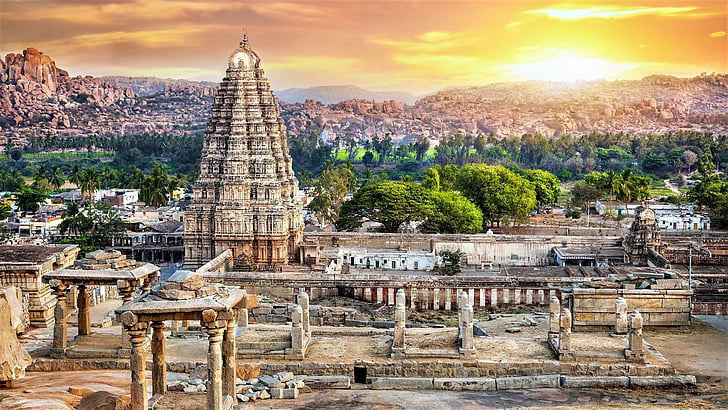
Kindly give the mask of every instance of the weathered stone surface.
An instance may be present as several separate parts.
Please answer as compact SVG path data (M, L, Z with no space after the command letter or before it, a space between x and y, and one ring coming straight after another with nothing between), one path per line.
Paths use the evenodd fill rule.
M432 389L434 385L432 378L416 378L394 377L375 377L371 379L371 388L377 390L405 390L428 389Z
M26 319L21 300L19 300L19 294L18 289L14 286L8 286L10 287L0 288L0 298L5 299L10 309L10 324L12 329L17 333L21 333L25 330L26 324Z
M260 382L261 383L265 386L269 388L280 388L284 387L284 384L277 378L272 376L264 375L263 375L258 378Z
M695 385L696 381L695 376L691 375L670 375L666 376L630 376L630 387L653 387L676 386L682 386Z
M87 395L95 392L95 391L84 387L74 386L70 386L68 390L69 393L78 396L83 397Z
M25 376L25 368L31 364L31 357L23 348L20 343L14 330L11 325L11 307L5 298L0 298L0 341L2 341L2 346L0 346L0 381L16 380Z
M197 366L190 374L190 378L192 379L199 380L203 382L208 379L208 368L207 364L202 364L204 365ZM200 383L194 383L197 384L202 384Z
M298 388L274 388L270 390L270 397L274 399L296 399L298 396Z
M279 372L272 376L283 382L287 382L293 380L294 376L292 372Z
M91 393L83 397L77 407L77 410L125 410L129 408L131 401L129 397L124 395L119 395L105 391L100 391Z
M629 387L630 379L626 376L560 376L560 382L562 387L573 388L587 388L598 387L602 388L607 387Z
M442 390L465 391L496 391L496 381L492 378L434 378L434 388Z
M541 375L539 376L528 376L516 377L496 378L496 384L497 390L522 389L526 388L549 387L560 387L560 380L559 375Z
M350 376L308 376L306 379L305 384L312 389L349 389L351 386Z
M167 390L170 391L181 391L185 388L185 384L183 382L179 381L172 381L167 384Z
M261 369L260 365L252 364L237 364L236 369L236 374L239 378L244 380L248 380L249 384L256 384L254 383L250 383L250 379L254 379L258 377Z

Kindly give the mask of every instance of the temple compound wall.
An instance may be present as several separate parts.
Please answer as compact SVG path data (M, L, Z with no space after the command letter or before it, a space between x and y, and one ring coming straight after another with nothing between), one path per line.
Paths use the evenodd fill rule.
M428 234L364 233L335 232L337 233L305 233L302 248L302 261L310 265L327 262L322 257L324 248L341 247L346 255L347 248L356 249L367 248L367 253L372 256L376 254L376 249L387 250L402 250L435 252L459 250L464 253L463 260L466 265L477 266L487 265L502 266L546 266L553 263L552 248L565 246L606 247L621 245L621 237L540 236L500 235L483 234L471 235Z
M191 268L199 267L228 248L232 251L236 267L240 269L266 269L280 266L299 259L298 247L303 229L301 202L298 197L298 182L293 172L283 123L277 102L255 52L251 50L246 37L228 59L228 68L215 97L203 142L200 175L194 186L194 200L186 212L184 232L185 264Z

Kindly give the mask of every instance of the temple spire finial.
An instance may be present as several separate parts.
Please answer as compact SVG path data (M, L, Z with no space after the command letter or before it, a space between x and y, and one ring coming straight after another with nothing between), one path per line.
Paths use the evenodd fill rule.
M244 27L243 30L243 36L241 41L240 44L241 47L248 47L248 36L247 27Z

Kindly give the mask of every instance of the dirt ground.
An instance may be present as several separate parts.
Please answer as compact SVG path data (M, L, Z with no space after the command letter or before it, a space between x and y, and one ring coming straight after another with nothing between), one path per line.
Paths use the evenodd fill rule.
M728 385L728 335L697 319L693 319L693 324L688 332L676 332L669 330L644 330L644 338L667 358L675 368L684 373L694 374L699 381L711 384L721 384Z
M429 349L440 350L457 350L458 336L458 330L455 328L444 328L442 329L408 329L406 332L405 342L407 348L416 348L425 350Z
M545 340L538 340L534 339L528 340L506 340L499 338L475 338L474 343L476 350L476 358L480 360L494 360L515 361L535 359L540 360L554 360L553 354Z
M372 336L348 336L326 337L314 337L308 349L305 361L310 362L332 363L359 360L381 361L386 360L391 352L391 336L387 335L376 335Z

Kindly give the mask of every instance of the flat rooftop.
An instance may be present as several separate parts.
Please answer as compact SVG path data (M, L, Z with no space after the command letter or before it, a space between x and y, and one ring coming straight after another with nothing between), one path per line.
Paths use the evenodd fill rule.
M73 245L0 245L0 263L40 263L45 261L56 253L63 252L64 249Z

